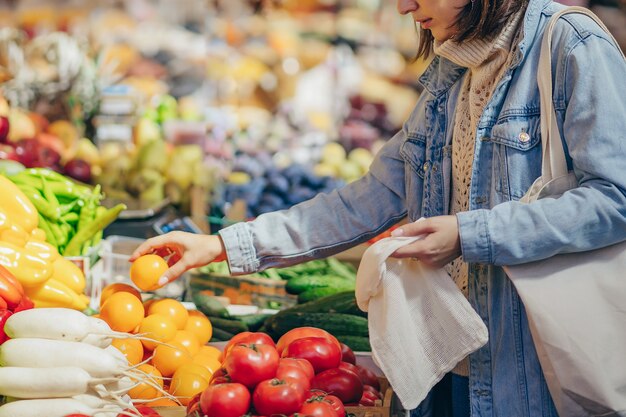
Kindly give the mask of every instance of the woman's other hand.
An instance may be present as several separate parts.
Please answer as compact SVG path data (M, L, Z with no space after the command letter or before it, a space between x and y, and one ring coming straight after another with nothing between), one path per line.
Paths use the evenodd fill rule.
M456 258L461 255L461 250L458 226L456 216L450 215L438 216L421 220L408 224L402 226L392 232L392 237L425 235L425 237L411 244L404 246L393 253L391 257L400 258L415 258L427 265L431 267L438 268L442 267Z
M216 235L208 235L191 233L178 231L174 231L166 234L151 238L142 243L132 254L130 260L131 262L144 254L154 253L163 257L168 257L168 264L170 268L166 271L159 281L159 285L163 285L176 279L186 271L192 268L202 266L214 261L221 261L226 259L225 250L221 238Z

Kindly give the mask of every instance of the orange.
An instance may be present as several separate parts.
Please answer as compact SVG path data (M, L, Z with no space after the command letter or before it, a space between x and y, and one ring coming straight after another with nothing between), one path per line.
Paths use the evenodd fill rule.
M138 333L143 335L145 337L156 340L155 341L143 340L141 341L146 350L154 350L159 343L159 342L164 343L168 342L173 339L177 331L175 324L169 317L153 314L144 318L139 326Z
M140 289L144 291L152 291L157 289L161 286L158 282L163 275L169 268L166 261L161 256L151 254L141 256L134 261L130 268L130 277L134 284Z
M109 296L102 306L100 312L100 318L109 324L112 330L123 332L130 332L134 330L136 326L140 324L144 317L144 308L142 302L133 294L126 292L118 292Z
M112 345L119 350L124 354L130 366L138 365L143 359L144 349L142 344L140 340L134 339L113 339Z
M100 300L100 305L101 307L104 303L112 294L120 292L126 292L135 295L141 301L141 295L139 291L131 285L124 283L114 283L108 285L103 288L101 293Z
M179 301L165 298L154 302L149 305L147 314L161 314L170 317L175 323L178 330L184 329L189 315L187 310Z
M189 317L186 323L184 330L187 330L195 334L199 341L201 345L205 345L211 339L213 331L211 323L209 319L200 312L190 312Z

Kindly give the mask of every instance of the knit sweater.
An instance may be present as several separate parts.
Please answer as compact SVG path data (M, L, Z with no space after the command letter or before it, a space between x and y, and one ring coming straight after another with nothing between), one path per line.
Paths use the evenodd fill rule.
M523 10L511 17L501 33L489 40L477 39L460 43L452 39L441 43L435 42L434 49L435 53L461 66L468 68L456 106L452 145L452 192L449 213L453 214L469 210L469 201L472 167L475 150L475 140L478 123L486 105L500 79L511 62L513 47L521 26ZM458 257L444 267L467 298L468 292L468 264ZM457 374L466 376L470 373L467 358L452 371Z

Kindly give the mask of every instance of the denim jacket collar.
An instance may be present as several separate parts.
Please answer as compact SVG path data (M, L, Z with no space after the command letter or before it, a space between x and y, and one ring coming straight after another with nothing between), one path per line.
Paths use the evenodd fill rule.
M446 92L465 72L466 68L459 66L440 56L436 56L419 79L420 84L430 93L436 97ZM523 36L517 47L519 56L514 61L512 69L516 67L524 58L528 50L532 45L535 39L540 19L541 11L549 4L551 0L530 0L524 19L523 26Z

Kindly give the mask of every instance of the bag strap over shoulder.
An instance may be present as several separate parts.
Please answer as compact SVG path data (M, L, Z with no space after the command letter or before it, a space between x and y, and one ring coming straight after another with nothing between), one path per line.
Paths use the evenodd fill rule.
M551 54L552 32L559 18L564 15L574 13L583 14L594 20L611 38L617 47L621 51L617 43L606 27L596 15L586 8L576 6L572 6L559 11L552 16L544 31L540 55L538 73L537 77L540 95L541 117L542 158L542 177L547 180L567 175L568 171L555 111L552 98L552 73Z

